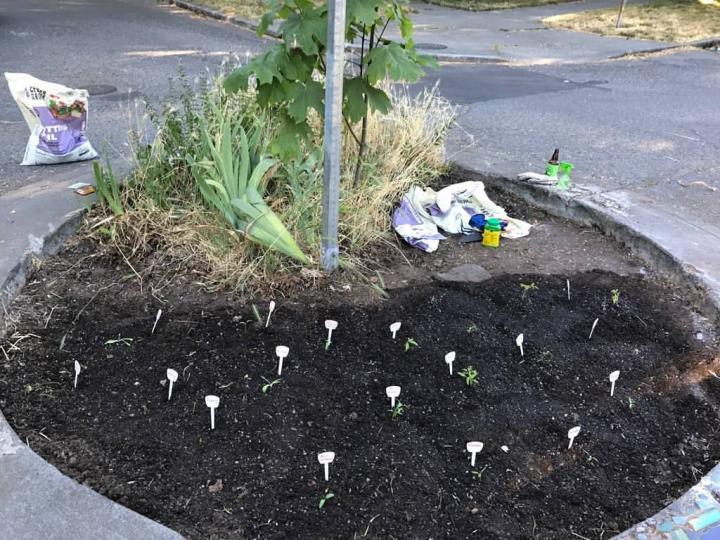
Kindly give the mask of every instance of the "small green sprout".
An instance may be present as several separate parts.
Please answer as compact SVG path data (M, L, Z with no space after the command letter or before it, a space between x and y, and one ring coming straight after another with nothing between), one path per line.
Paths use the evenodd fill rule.
M280 383L281 381L280 379L276 379L272 381L269 380L264 377L260 377L267 382L261 388L262 393L265 394L276 384Z
M633 409L634 408L636 404L635 400L634 400L630 397L628 397L628 403L629 409Z
M533 282L531 283L520 283L520 286L522 290L521 298L525 298L528 292L532 290L537 290L539 289L537 285Z
M617 289L613 289L609 292L611 292L611 300L613 305L617 305L619 303L620 295L620 291Z
M471 471L472 476L477 480L480 481L485 470L487 469L488 465L486 465L480 470L475 470Z
M404 352L408 352L414 348L418 348L419 346L417 342L412 338L407 338L407 339L404 345Z
M330 347L332 343L333 342L329 339L327 339L325 343L325 351L327 351Z
M326 488L326 490L322 497L320 498L318 508L322 509L330 499L334 498L336 496L331 492L329 492Z
M407 407L406 405L399 401L398 401L393 408L389 409L392 415L392 419L395 420L397 419L404 414Z
M263 318L260 314L259 310L255 304L253 302L252 307L253 314L256 320L259 324L264 324Z
M470 386L475 385L480 383L477 379L479 374L475 368L471 366L468 366L458 373L458 375L465 379L466 384Z
M467 333L472 333L477 331L478 329L477 325L475 323L471 323L466 329Z
M122 337L124 338L119 337L116 339L110 339L108 340L103 344L108 345L119 344L123 344L129 347L132 345L133 340L132 338Z
M589 453L588 451L584 450L584 452L586 455L586 459L587 463L592 463L592 461L597 461L597 458L596 458Z

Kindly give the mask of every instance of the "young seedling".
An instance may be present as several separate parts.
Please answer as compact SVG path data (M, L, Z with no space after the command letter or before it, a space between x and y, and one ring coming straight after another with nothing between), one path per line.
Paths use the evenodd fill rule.
M568 449L571 449L572 446L575 438L579 435L581 428L580 426L575 426L568 431L569 444Z
M119 344L123 344L129 347L131 346L133 339L134 338L120 337L116 338L118 339L110 339L108 340L103 344L108 345Z
M168 368L166 372L166 376L169 382L168 397L168 401L170 401L172 395L173 385L178 379L178 372L173 369Z
M401 387L397 386L388 386L386 389L386 393L387 397L389 397L391 401L391 407L394 408L395 406L395 399L400 396L401 391Z
M325 492L319 501L319 509L322 509L330 499L334 498L336 496L331 492L329 492L326 488Z
M516 340L516 344L519 348L521 353L521 357L524 357L524 351L523 347L524 339L524 334L522 333L517 336Z
M400 330L401 326L401 322L395 322L390 325L390 330L392 334L393 341L396 337L397 332Z
M533 282L531 283L520 283L520 286L522 290L521 298L524 299L529 291L533 290L537 290L539 289L536 284Z
M466 444L466 449L471 455L471 466L473 467L475 466L476 458L477 453L481 452L484 446L482 442L476 441L471 441Z
M617 289L613 289L609 292L611 292L611 300L613 305L617 305L619 303L620 295L620 291Z
M466 384L470 386L474 385L479 384L478 377L478 373L473 366L468 366L458 373L458 375L465 379Z
M472 333L477 331L478 329L477 325L473 323L471 323L466 329L467 333Z
M448 364L449 368L449 372L452 377L453 371L453 363L455 359L456 355L455 351L453 351L448 353L445 356L445 360L446 364Z
M333 320L325 320L325 327L328 331L327 339L325 346L325 350L328 350L332 343L332 332L338 327L338 322Z
M408 337L404 345L404 352L408 352L414 348L415 348L419 347L418 343L411 337L409 339Z
M324 473L325 481L329 481L329 464L333 462L335 458L335 452L324 452L318 454L318 462L324 466Z
M571 298L570 289L570 281L568 278L566 281L567 291L567 296L569 302Z
M630 397L628 397L628 403L629 409L633 409L636 403L634 399Z
M280 379L276 379L272 381L270 381L264 377L261 378L266 381L266 384L262 385L261 390L263 394L265 394L276 384L281 383Z
M407 406L402 403L402 402L398 400L396 404L392 407L390 411L392 416L392 419L395 420L401 416L404 415L405 410Z
M156 315L156 317L151 331L151 335L155 333L154 332L159 321L162 315L162 309L159 309Z
M210 395L206 395L205 400L206 406L210 408L211 414L211 429L214 430L215 428L215 410L219 405L219 401L220 401L218 396Z
M591 339L595 329L599 321L599 318L596 318L593 323L588 339Z
M81 370L81 366L77 360L75 360L74 363L74 369L75 375L74 380L74 384L73 388L76 389L79 375Z
M268 314L266 320L265 327L266 329L269 325L271 316L275 309L276 305L274 301L270 301Z
M611 385L610 396L612 397L614 394L615 384L618 379L620 374L620 370L617 370L610 373L609 378Z
M289 353L289 348L286 346L276 346L276 355L278 358L278 375L279 377L282 373L283 359L287 357Z
M257 307L255 304L252 304L252 308L253 314L258 324L262 324L263 320Z

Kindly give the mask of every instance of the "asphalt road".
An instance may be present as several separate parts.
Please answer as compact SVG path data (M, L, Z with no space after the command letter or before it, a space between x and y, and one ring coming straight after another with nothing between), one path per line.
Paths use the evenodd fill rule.
M110 94L91 96L88 127L90 140L100 153L115 158L128 155L127 132L143 115L142 98L157 103L172 92L167 82L184 70L190 81L208 71L216 72L225 57L236 56L241 59L263 47L262 42L253 34L216 21L200 18L152 0L1 0L0 5L0 72L26 72L36 77L74 87L111 86L117 89ZM20 167L29 132L3 80L0 87L0 195L24 184L50 178L57 171L66 172L76 166Z

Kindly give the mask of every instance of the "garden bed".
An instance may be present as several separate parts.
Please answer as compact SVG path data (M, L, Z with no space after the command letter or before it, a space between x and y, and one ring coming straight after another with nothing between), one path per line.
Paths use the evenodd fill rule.
M389 301L366 305L345 301L341 287L327 294L309 290L292 299L280 299L268 329L258 323L251 307L219 294L200 293L188 278L160 291L145 274L142 288L124 264L98 260L85 242L77 241L38 272L12 310L23 338L0 365L0 407L23 440L66 474L117 501L192 538L420 538L532 538L607 537L656 512L707 472L720 456L715 409L697 383L707 375L708 352L693 348L689 314L673 290L642 277L593 272L558 275L500 275L480 285L432 284L393 291ZM384 388L400 384L405 413L393 420ZM280 382L263 392L263 386L276 378L275 346L290 346ZM337 453L326 483L316 453L328 450ZM205 395L220 396L216 429L211 431ZM464 446L472 439L486 444L473 468ZM469 385L456 373L469 365L477 369L479 384ZM168 403L166 368L181 373ZM340 323L326 351L324 319ZM610 398L608 374L621 370L614 397ZM569 450L567 430L578 424L583 429ZM453 377L443 359L451 349L457 352ZM82 364L77 390L73 390L73 361ZM395 341L387 327L396 320L403 323ZM523 358L514 340L521 332L525 337ZM151 331L158 307L164 312L153 335ZM592 339L587 338L595 318L600 319ZM318 507L327 490L335 496ZM617 304L612 303L612 289L620 290ZM419 344L405 351L409 337ZM264 319L268 304L257 304Z

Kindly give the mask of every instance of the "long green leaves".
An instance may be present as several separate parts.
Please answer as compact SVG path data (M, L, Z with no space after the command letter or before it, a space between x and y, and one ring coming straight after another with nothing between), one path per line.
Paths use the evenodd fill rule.
M258 131L253 131L249 140L247 133L240 123L230 124L219 109L211 112L213 117L212 132L207 123L202 126L202 138L207 159L191 162L191 171L205 202L221 213L224 217L239 233L268 248L277 250L305 264L310 262L279 218L267 205L263 198L265 176L276 161L261 155Z
M99 162L95 161L93 164L93 169L97 191L99 201L109 207L115 216L120 216L124 214L124 209L120 193L120 189L118 181L113 172L109 162L107 164L107 168L103 167Z

